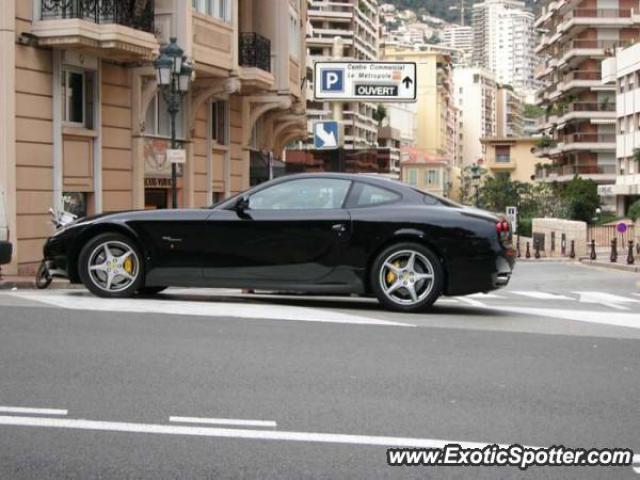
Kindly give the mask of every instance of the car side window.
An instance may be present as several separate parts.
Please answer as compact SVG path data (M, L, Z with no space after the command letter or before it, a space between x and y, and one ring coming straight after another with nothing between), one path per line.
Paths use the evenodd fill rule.
M340 209L343 204L351 183L350 180L330 178L308 178L284 182L257 192L249 197L249 209L254 210L279 210L294 209L298 210L325 209Z
M363 207L372 206L380 204L390 203L398 200L402 197L398 193L382 188L367 184L363 184L361 191L355 203L355 207Z

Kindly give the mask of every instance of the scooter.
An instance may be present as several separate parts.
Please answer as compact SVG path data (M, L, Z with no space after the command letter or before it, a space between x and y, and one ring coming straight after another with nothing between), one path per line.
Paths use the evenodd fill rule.
M54 268L50 261L42 260L36 272L35 284L38 289L45 289L49 287L54 277L55 278L67 278L66 273ZM51 221L55 228L59 230L72 223L79 217L69 212L62 210L59 211L49 208L49 213L51 217Z

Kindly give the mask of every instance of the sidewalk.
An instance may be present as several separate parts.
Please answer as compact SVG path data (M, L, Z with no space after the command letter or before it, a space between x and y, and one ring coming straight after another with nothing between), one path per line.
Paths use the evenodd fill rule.
M584 258L580 259L580 263L587 265L618 270L623 271L633 272L637 273L640 272L640 264L638 260L636 260L636 263L632 265L628 265L626 262L626 256L622 257L619 256L617 262L615 263L609 261L608 256L597 260L591 260L588 258Z
M0 290L25 289L35 289L35 276L15 276L3 275L0 279ZM81 285L73 285L68 282L68 280L60 279L54 279L48 289L70 289L85 288Z

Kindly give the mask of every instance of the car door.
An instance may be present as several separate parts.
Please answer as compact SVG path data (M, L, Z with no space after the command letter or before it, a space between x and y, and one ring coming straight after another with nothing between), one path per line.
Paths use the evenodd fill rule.
M267 187L249 195L247 208L240 210L217 210L212 213L207 222L204 276L211 279L229 280L230 284L239 282L276 283L311 283L329 275L342 260L343 246L349 239L351 227L349 214L343 206L352 181L344 179L311 177L284 181Z

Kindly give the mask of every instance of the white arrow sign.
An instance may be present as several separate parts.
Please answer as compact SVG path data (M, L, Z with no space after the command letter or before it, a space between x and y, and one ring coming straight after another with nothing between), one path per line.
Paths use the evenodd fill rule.
M333 131L328 133L324 128L324 123L317 123L315 127L316 129L315 133L318 137L323 143L323 148L328 148L337 147L337 140L335 135Z

